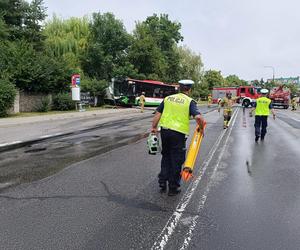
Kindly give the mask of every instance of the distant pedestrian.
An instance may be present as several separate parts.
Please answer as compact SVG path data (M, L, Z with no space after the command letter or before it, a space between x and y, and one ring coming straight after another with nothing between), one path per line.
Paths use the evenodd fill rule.
M294 96L291 101L291 103L292 109L290 110L295 111L296 110L297 102L297 98L298 97Z
M212 96L213 95L209 94L207 100L208 98L208 107L210 107L212 103Z
M275 113L272 104L271 99L268 98L267 95L270 92L266 89L261 89L260 93L263 95L255 101L257 102L253 104L254 106L250 112L250 116L255 109L255 121L254 125L255 129L255 142L258 142L259 138L263 141L267 132L267 120L271 110L273 117L274 121L275 119Z
M145 98L145 92L142 92L141 96L139 97L139 101L141 109L141 113L145 112L144 111L144 107L146 99Z

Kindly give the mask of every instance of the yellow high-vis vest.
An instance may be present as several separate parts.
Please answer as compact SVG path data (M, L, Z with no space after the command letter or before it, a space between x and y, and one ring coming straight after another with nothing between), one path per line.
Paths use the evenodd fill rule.
M265 97L261 97L256 100L256 104L255 115L260 116L268 116L270 113L270 108L269 108L271 101L269 98Z
M190 104L192 100L193 99L184 94L181 93L169 96L164 99L164 107L162 115L160 121L160 126L164 128L170 129L187 135L189 134L189 130Z

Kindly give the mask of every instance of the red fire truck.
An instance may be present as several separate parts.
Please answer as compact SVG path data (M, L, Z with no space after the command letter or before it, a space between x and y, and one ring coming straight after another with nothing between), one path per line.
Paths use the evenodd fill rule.
M242 86L238 87L217 87L213 88L212 95L213 103L217 103L224 97L225 97L227 92L231 92L232 96L233 97L237 97L237 103L241 103L243 106L248 107L253 103L254 103L256 99L260 97L259 91L259 87L249 86Z

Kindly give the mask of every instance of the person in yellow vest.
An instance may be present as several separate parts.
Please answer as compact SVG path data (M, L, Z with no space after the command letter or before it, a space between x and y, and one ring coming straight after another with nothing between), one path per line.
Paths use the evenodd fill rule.
M259 138L263 141L267 132L267 124L268 126L267 120L271 110L273 117L274 121L275 119L275 113L273 108L271 99L268 98L267 95L270 92L266 89L261 89L260 93L263 95L255 101L257 102L254 105L254 106L250 112L250 116L255 109L255 121L254 125L255 129L255 142L258 142Z
M222 106L223 108L224 123L223 127L224 129L228 128L228 125L232 115L233 106L235 102L235 98L232 98L232 93L230 92L226 92L226 97L225 97L219 102L219 106L218 111L219 113Z
M141 113L145 112L144 111L145 99L146 101L145 96L145 92L142 92L141 96L139 97L139 101L141 108Z
M169 190L168 195L171 196L178 194L180 191L180 183L181 177L180 175L182 166L185 160L186 146L185 144L187 135L189 135L190 116L194 117L199 126L203 128L205 121L198 109L195 101L188 96L191 94L191 88L194 83L192 80L180 80L179 85L180 93L172 95L166 97L157 109L153 119L151 133L157 133L157 128L159 124L161 128L162 154L161 170L158 176L158 180L161 191L166 191L168 181Z
M212 103L212 97L210 93L208 96L208 107L210 107Z
M291 101L291 103L292 109L290 110L295 111L296 110L297 102L297 98L298 97L294 96Z

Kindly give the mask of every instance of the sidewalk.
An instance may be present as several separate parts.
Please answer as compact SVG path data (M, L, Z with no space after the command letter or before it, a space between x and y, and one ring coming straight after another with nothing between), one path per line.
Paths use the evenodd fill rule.
M126 109L108 109L80 112L73 112L60 114L42 115L40 116L26 117L6 118L0 119L0 148L12 145L23 143L24 141L39 140L56 136L67 133L71 133L80 130L84 130L107 122L116 121L123 119L143 117L149 116L152 112L152 110L147 110L141 115L140 110L132 108L128 108Z

